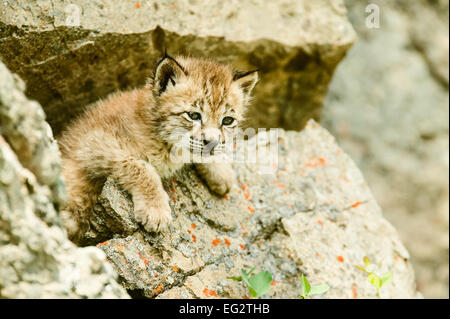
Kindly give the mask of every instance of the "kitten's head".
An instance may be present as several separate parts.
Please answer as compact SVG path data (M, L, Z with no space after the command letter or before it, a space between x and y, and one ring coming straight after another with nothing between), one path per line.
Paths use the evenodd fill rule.
M250 100L250 94L258 79L258 71L240 72L234 71L230 66L217 63L210 60L185 57L172 58L167 55L158 62L153 78L149 81L155 103L155 113L161 139L170 147L179 141L173 132L182 130L189 131L190 150L194 152L216 151L220 152L224 144L235 136L237 129L244 119L246 108Z

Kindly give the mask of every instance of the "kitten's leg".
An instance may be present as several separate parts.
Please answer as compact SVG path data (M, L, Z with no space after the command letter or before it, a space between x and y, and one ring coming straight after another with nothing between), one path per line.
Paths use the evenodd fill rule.
M113 165L112 177L120 183L132 196L134 204L134 210L136 219L149 231L159 231L164 230L172 219L171 210L169 203L169 197L163 187L160 177L154 167L146 161L133 158L129 158Z
M206 182L210 189L217 194L222 195L228 193L231 189L233 185L235 178L234 172L229 164L221 163L196 163L195 166L197 170Z
M99 190L94 185L89 182L83 172L76 163L67 159L63 159L62 173L65 179L65 183L68 196L68 201L60 213L62 223L68 234L68 238L76 244L81 244L82 235L89 229L89 215L92 210L92 198L97 195Z

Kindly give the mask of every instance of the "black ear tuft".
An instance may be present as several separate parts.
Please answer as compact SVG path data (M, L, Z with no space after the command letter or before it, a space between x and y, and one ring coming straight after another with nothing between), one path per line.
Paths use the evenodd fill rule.
M258 81L258 70L254 70L245 72L236 71L234 72L233 77L233 81L238 84L243 91L246 96L250 95L251 92L254 87Z
M166 49L165 54L157 64L155 71L154 78L154 89L156 94L160 95L165 92L169 84L175 86L180 76L187 74L183 67L173 58L167 55Z

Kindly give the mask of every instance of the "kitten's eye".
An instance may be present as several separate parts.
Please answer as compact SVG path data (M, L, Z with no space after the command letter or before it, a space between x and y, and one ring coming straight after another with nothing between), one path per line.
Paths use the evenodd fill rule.
M228 126L232 124L235 120L234 118L228 116L228 117L223 118L222 123L222 125Z
M197 112L188 112L188 116L193 120L196 121L200 121L201 119L201 114Z

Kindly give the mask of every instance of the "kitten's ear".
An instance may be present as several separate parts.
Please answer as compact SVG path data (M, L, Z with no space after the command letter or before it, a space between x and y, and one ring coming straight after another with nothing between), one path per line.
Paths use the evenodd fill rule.
M157 95L164 93L169 86L175 86L177 82L182 75L187 75L183 67L173 58L167 55L165 55L157 64L154 76L154 90Z
M237 84L242 90L244 94L244 95L247 99L250 95L254 87L258 81L258 70L254 70L252 71L242 72L236 71L234 72L233 77L233 82Z

